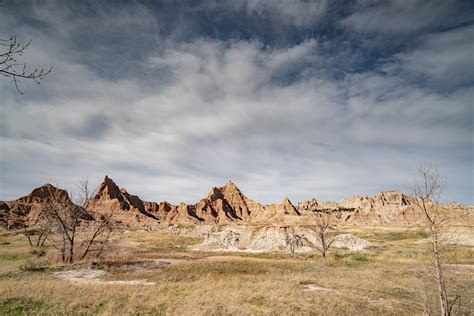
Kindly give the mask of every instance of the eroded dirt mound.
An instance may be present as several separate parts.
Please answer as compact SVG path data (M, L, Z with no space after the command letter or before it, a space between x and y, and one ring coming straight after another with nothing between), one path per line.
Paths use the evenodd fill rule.
M295 251L310 251L310 244L299 234L290 228L288 227L283 227L271 226L265 228L263 232L257 234L256 238L252 241L248 247L248 250L253 251L260 251L264 252L271 251L284 250L288 250L293 244Z
M302 228L294 228L286 226L268 226L264 227L227 227L220 230L214 227L207 232L203 243L192 248L196 250L213 251L235 251L258 252L285 251L289 251L292 246L295 252L309 252L314 251L320 244L318 239L314 233L308 229ZM364 249L371 244L366 240L350 234L341 234L336 237L333 247L338 248L344 248L353 251L359 251Z
M337 235L333 244L333 247L338 248L346 248L352 251L358 251L362 250L371 245L369 241L366 240L356 236L349 234L339 234L341 235Z
M241 240L241 233L233 230L216 231L212 228L207 234L206 238L201 246L203 249L207 249L216 251L220 250L225 251L238 251L239 244Z

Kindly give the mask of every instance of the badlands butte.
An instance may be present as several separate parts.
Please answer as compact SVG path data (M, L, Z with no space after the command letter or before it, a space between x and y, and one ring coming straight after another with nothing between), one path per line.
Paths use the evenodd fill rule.
M287 197L279 204L263 204L248 197L242 193L235 183L230 181L221 187L213 187L205 198L192 205L183 203L173 205L165 201L161 202L142 201L139 196L131 194L124 188L120 188L110 177L106 176L103 181L85 207L83 220L88 221L100 219L102 215L113 213L114 222L121 228L143 228L150 229L174 226L203 226L216 225L220 226L236 224L310 225L313 217L324 213L330 216L335 224L356 225L392 225L399 226L420 224L423 219L419 209L414 205L414 198L399 191L388 191L379 193L373 196L362 196L356 195L349 199L344 199L339 202L328 202L314 199L293 204ZM41 211L53 196L62 197L63 203L72 203L66 191L46 183L25 196L13 201L0 201L0 224L6 229L26 227L35 223ZM453 217L462 222L473 222L474 215L473 206L450 203L443 206Z

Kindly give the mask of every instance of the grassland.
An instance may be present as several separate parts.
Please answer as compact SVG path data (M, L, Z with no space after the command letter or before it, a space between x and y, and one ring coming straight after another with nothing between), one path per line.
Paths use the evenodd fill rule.
M71 267L48 263L48 249L34 249L29 247L24 237L13 232L0 232L0 314L88 314L92 315L137 314L221 315L272 314L337 315L423 314L425 304L434 304L434 286L427 268L430 262L428 245L418 242L427 236L423 231L398 229L394 230L372 228L368 229L352 229L351 232L371 241L372 246L361 252L331 250L328 259L324 260L316 254L298 254L294 259L282 252L256 254L248 253L211 253L191 251L186 247L202 240L194 237L171 236L164 233L135 231L118 233L113 237L117 241L104 259L96 265L107 272L103 280L149 280L155 285L129 285L72 283L56 278L54 273L61 270L78 269L88 263L80 262ZM446 246L443 257L450 278L449 288L451 295L463 291L463 297L460 314L468 314L474 310L474 300L469 289L474 288L474 247L458 246ZM171 263L163 267L150 269L120 269L120 263L157 259Z

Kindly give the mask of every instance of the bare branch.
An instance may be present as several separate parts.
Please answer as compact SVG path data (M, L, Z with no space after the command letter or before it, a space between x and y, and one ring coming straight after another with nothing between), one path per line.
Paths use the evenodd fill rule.
M328 251L336 240L337 234L334 230L332 226L332 221L330 216L326 214L320 214L320 216L316 216L315 225L310 228L315 234L318 241L316 248L322 255L324 259L326 259L326 255Z
M446 223L450 219L444 208L439 205L441 195L446 183L445 179L440 176L437 169L430 166L421 166L418 170L419 177L414 185L413 192L415 196L415 207L419 209L423 215L425 223L431 234L431 249L435 270L435 277L438 288L438 294L441 312L441 315L451 315L452 306L448 299L447 289L440 252L440 238Z
M44 77L51 73L52 69L52 65L49 69L41 68L34 68L34 70L28 69L26 63L18 62L18 58L23 56L24 53L31 43L31 40L25 44L21 44L17 39L15 35L6 40L0 39L0 47L4 47L4 49L0 51L0 74L3 76L11 79L18 93L23 94L19 87L20 79L25 79L32 80L38 84L39 84Z

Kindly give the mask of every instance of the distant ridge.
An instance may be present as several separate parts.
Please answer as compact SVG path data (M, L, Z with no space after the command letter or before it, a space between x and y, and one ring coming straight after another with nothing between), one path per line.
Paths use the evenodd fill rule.
M221 187L212 187L207 196L194 204L189 205L184 203L175 206L165 201L159 202L143 201L139 196L131 194L124 188L120 188L110 177L106 176L86 207L87 220L99 219L104 215L113 212L113 216L116 222L126 227L148 227L158 225L183 224L188 225L210 224L255 223L306 224L314 214L326 213L333 215L336 221L354 224L377 224L387 225L395 223L415 223L421 220L419 212L413 207L414 198L395 190L382 192L372 196L360 196L356 195L349 199L344 199L339 202L327 202L314 199L297 203L296 207L287 197L281 203L264 205L245 196L233 181L229 181ZM0 226L7 228L17 228L33 224L44 206L53 195L62 197L66 204L72 203L66 191L55 187L49 183L35 189L29 194L14 201L0 201ZM472 207L467 207L456 203L452 203L447 206L454 212L472 215Z

